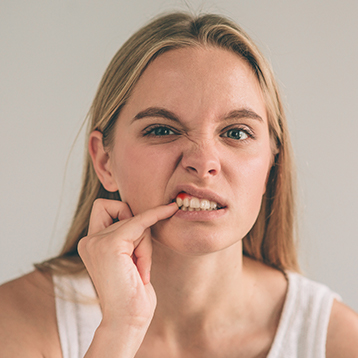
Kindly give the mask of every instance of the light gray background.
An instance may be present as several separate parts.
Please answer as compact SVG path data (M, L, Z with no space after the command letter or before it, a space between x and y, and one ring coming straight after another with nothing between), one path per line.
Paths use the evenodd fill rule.
M131 34L153 16L162 11L188 8L184 1L144 0L121 1L43 0L0 0L0 171L0 282L11 279L30 270L32 264L55 254L60 246L72 215L81 177L83 145L83 130L76 142L64 174L71 147L87 112L101 76L114 53ZM272 63L284 96L297 162L299 181L301 245L300 252L302 268L307 276L326 284L339 293L349 305L358 311L358 290L356 285L358 270L357 200L358 196L358 119L358 27L357 22L358 0L274 0L228 0L224 1L188 1L189 8L226 14L237 21L257 42Z

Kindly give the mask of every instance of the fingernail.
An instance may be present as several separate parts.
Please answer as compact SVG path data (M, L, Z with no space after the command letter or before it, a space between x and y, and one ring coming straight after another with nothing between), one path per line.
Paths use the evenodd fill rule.
M147 271L144 275L143 280L143 284L146 285L149 283L150 283L150 271Z

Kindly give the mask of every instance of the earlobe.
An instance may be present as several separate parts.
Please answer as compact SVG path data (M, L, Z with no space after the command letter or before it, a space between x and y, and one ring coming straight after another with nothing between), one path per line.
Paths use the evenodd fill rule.
M103 186L107 191L114 192L118 190L118 188L112 173L110 162L110 157L108 152L104 149L102 140L103 136L101 132L97 131L93 131L89 137L89 141L88 145L89 153L91 157L94 168L99 179Z

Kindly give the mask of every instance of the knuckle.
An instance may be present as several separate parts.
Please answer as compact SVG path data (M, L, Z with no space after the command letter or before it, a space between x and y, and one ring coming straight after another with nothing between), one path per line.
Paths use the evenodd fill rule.
M87 242L87 237L83 237L85 238L80 239L77 245L77 249L80 256L83 255L84 251L85 251Z
M105 203L105 199L99 198L98 198L94 200L92 207L93 209L102 208L104 207Z

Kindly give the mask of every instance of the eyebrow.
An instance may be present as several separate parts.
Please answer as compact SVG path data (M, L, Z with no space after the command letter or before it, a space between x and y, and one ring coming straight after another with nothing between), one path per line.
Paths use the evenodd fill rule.
M228 115L225 116L224 119L233 119L248 118L260 121L261 122L263 122L263 120L261 116L260 116L255 112L249 109L245 108L242 109L230 111Z
M132 122L147 117L158 117L168 119L176 122L180 122L179 118L172 112L163 108L157 107L150 107L140 112L133 118ZM246 108L234 110L225 115L223 119L225 120L245 118L249 118L263 122L262 117L255 112Z
M140 112L133 118L132 122L147 117L158 117L168 119L176 122L180 122L179 118L172 112L163 108L157 107L150 107Z

